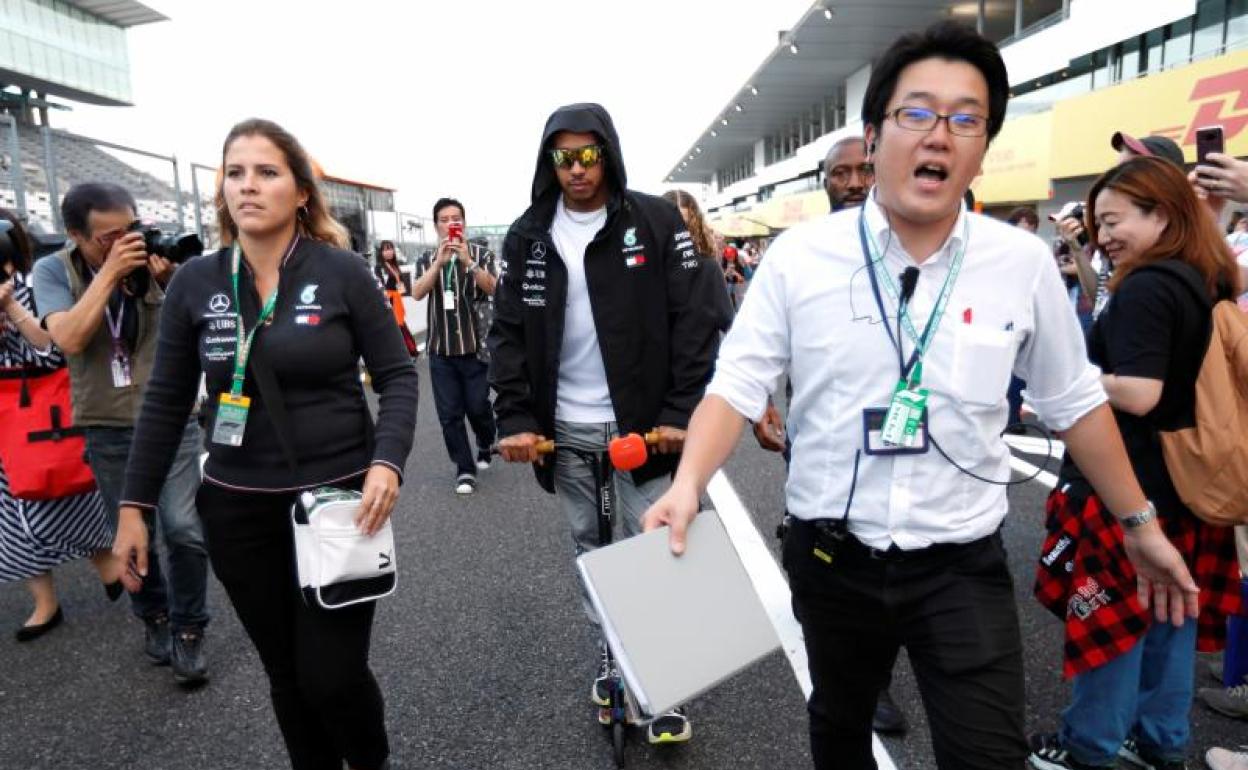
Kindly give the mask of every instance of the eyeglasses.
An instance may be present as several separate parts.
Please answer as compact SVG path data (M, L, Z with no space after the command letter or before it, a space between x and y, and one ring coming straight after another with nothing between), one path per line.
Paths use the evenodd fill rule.
M588 169L601 162L605 154L605 146L592 144L577 148L556 148L551 150L551 157L556 167L570 169L574 164L579 162L582 167Z
M847 165L839 165L834 167L829 173L829 177L839 182L847 182L855 174L861 179L865 180L874 178L874 166L870 163L862 163L855 166Z
M971 113L940 114L928 108L903 106L893 110L886 115L891 118L902 128L913 131L926 132L933 130L939 121L944 120L950 133L955 135L967 137L979 137L987 134L987 118Z

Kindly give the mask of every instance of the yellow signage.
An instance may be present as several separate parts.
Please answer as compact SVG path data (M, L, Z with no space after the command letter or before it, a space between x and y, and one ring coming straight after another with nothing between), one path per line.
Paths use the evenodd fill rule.
M761 222L757 221L756 216L751 212L735 213L717 214L708 217L708 223L715 231L724 236L732 238L769 236L770 232L769 228Z
M989 148L982 164L982 174L971 183L977 201L989 204L1040 200L1051 197L1050 174L1053 121L1053 112L1045 112L1015 118L1006 123Z
M789 228L799 223L829 214L829 204L826 192L821 189L772 199L755 208L750 215L763 222L773 229L781 230Z
M1189 163L1195 160L1195 132L1198 127L1222 125L1228 154L1239 156L1248 155L1248 60L1248 51L1240 51L1058 102L1054 107L1051 176L1056 179L1100 174L1114 163L1115 154L1109 142L1115 131L1123 131L1138 138L1150 135L1166 135L1181 146Z

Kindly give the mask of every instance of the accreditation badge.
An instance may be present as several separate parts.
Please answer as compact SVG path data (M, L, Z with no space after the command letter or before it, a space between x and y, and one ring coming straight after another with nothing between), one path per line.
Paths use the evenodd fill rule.
M118 352L112 357L111 364L111 372L113 387L118 388L130 387L133 383L132 371L129 357L122 352Z
M868 454L918 453L927 451L926 415L927 389L917 388L903 379L898 382L888 409L871 409L864 411L864 431Z
M241 395L235 396L228 393L220 394L212 436L212 441L217 444L235 447L242 446L244 432L251 401L249 397Z
M443 299L444 311L449 312L453 312L456 307L456 292L448 289L443 292Z

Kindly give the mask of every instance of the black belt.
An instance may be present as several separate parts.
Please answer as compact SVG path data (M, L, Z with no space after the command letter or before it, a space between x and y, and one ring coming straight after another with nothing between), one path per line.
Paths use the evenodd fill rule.
M863 559L893 563L919 563L927 561L944 560L961 552L972 551L983 547L1000 536L999 530L987 536L966 543L938 543L923 548L906 550L900 548L895 544L886 549L875 548L867 545L850 533L846 534L840 545L844 552ZM820 522L829 520L805 520L794 518L790 523L813 531L818 527Z

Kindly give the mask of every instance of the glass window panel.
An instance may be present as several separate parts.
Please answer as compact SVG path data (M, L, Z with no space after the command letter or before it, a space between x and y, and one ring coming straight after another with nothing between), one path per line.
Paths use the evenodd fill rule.
M1162 50L1164 43L1164 30L1159 29L1148 32L1146 36L1146 71L1151 73L1160 71L1163 63L1162 58Z
M1022 12L1022 29L1026 29L1053 14L1061 12L1062 6L1062 0L1024 0Z
M1248 45L1248 0L1229 0L1227 7L1227 22L1226 39L1227 47Z
M1186 63L1190 60L1191 50L1192 26L1191 18L1189 18L1169 25L1169 35L1164 47L1164 58L1163 65L1167 70Z
M1200 0L1197 9L1195 29L1192 54L1193 58L1215 53L1220 49L1223 43L1223 31L1225 19L1225 0Z
M1120 80L1125 81L1137 77L1140 71L1139 37L1123 42L1121 46L1120 64L1118 73Z

